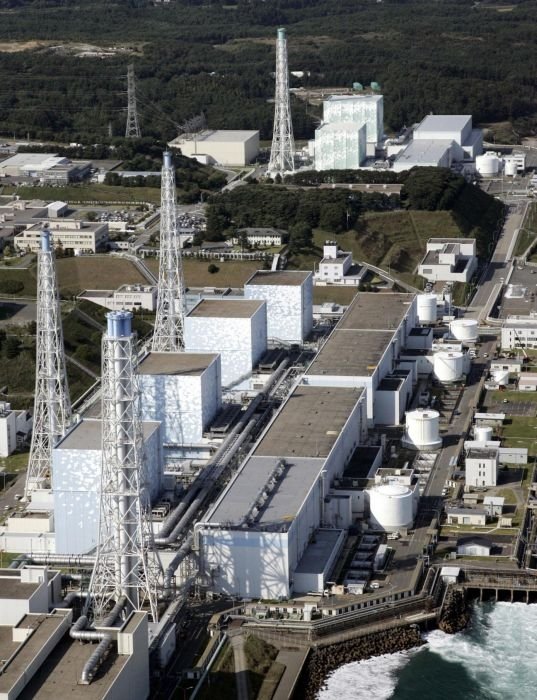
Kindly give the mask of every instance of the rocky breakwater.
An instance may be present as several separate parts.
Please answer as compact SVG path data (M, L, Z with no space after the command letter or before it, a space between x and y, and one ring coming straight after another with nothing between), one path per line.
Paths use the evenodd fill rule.
M471 612L467 604L466 597L464 591L459 589L451 588L448 592L446 596L438 623L438 627L444 632L448 634L454 634L461 631L466 628L471 616Z
M306 700L314 700L329 674L341 666L353 662L367 659L374 656L393 653L419 646L423 644L418 626L399 627L312 650L307 663L304 669L294 697Z

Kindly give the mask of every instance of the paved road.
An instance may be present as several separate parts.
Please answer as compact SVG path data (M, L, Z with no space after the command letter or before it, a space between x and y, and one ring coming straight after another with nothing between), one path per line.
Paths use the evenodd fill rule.
M234 656L235 675L237 691L237 700L249 700L250 694L249 690L248 671L248 665L244 649L244 645L246 640L246 636L242 634L238 634L230 637L230 643Z

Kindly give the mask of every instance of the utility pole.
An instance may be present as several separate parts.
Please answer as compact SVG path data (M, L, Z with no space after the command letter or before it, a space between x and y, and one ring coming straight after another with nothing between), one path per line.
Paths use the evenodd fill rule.
M101 477L99 535L95 564L90 583L86 609L96 623L103 620L120 599L125 602L123 609L126 618L132 610L146 610L155 623L158 619L157 597L162 575L162 567L154 543L149 517L150 505L147 487L147 474L144 461L139 403L140 393L135 369L137 362L135 339L131 329L132 313L127 310L107 313L107 330L102 341L102 470Z
M25 499L30 500L32 490L43 487L50 481L52 462L52 448L65 433L71 418L71 408L68 388L59 296L55 264L55 257L49 229L44 229L41 234L38 262L36 353L36 377L32 436L25 490Z
M163 163L161 179L160 245L159 262L159 273L155 327L152 342L152 351L157 352L176 352L182 350L184 346L183 333L185 308L184 289L184 283L180 240L177 229L175 170L171 153L167 151L163 155Z
M127 88L128 100L127 117L126 130L125 134L126 138L141 138L141 133L138 120L136 98L136 89L135 82L134 65L130 64L128 67L127 80Z
M294 160L294 154L295 150L290 105L289 80L286 33L285 29L281 28L277 32L276 55L275 90L275 111L272 143L268 171L272 175L278 174L282 176L286 173L291 173L295 171Z

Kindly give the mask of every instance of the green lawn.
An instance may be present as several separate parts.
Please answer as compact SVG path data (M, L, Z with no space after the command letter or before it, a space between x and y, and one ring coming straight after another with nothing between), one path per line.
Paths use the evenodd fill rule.
M217 288L242 287L255 271L262 268L262 261L237 261L199 260L185 257L183 264L185 283L187 287L213 287ZM158 261L155 257L145 260L147 266L153 273L158 275ZM215 264L219 270L215 273L211 273L207 270L210 264Z
M86 289L115 289L122 284L132 284L147 283L146 279L132 262L121 258L109 256L84 256L80 257L65 257L57 260L58 281L61 293L65 296L74 296Z
M8 457L0 458L0 469L4 470L7 472L12 473L22 471L26 469L28 461L29 454L26 452L20 453L13 454Z
M332 285L330 286L313 286L313 304L322 304L328 302L344 305L348 305L352 300L357 292L356 288L337 286Z

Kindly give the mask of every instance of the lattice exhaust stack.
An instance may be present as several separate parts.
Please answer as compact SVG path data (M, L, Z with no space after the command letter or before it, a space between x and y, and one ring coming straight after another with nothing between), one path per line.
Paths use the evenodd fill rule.
M291 115L290 102L286 31L281 27L277 33L276 55L275 94L275 111L272 144L268 172L272 175L294 172L294 154L295 150Z
M163 157L163 163L161 181L161 212L159 273L157 307L154 333L152 343L152 351L157 352L174 352L182 350L184 346L183 332L185 307L184 294L184 283L180 240L177 230L175 173L171 152L164 152Z
M148 516L150 506L147 485L147 475L143 459L142 427L139 415L139 391L135 368L137 360L131 327L132 313L125 311L107 313L107 329L102 346L102 474L101 478L99 539L95 565L90 584L87 609L96 622L103 620L123 595L128 600L123 610L126 616L133 610L147 610L155 623L158 618L157 598L162 572L160 560L154 546L151 526Z
M36 374L33 425L30 453L25 489L25 498L30 500L32 491L50 484L53 447L65 433L71 419L71 411L66 370L60 306L55 264L55 256L52 244L50 230L41 231L40 249L38 256L36 354Z

